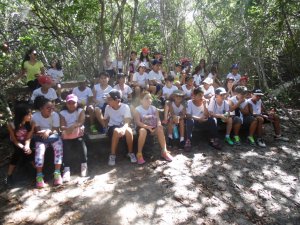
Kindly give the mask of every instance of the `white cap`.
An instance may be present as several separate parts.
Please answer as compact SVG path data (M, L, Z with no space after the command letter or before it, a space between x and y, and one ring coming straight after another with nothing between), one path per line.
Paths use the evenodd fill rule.
M145 63L141 62L138 67L146 67Z
M203 83L209 84L213 84L213 79L209 77L208 77L204 79Z
M215 90L215 94L218 95L226 94L227 93L225 89L221 87L220 87Z

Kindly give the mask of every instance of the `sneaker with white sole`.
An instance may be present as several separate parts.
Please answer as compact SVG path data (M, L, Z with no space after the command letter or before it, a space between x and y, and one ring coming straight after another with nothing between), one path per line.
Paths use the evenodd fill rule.
M275 135L274 138L276 140L288 142L289 140L290 139L281 135Z
M257 141L258 146L264 148L266 147L266 145L263 139L262 138L258 138Z
M136 163L137 161L136 157L134 153L128 153L128 157L130 158L131 163Z
M108 165L111 166L115 166L116 155L110 155L109 158Z
M64 167L63 178L62 176L63 182L64 183L65 183L69 182L71 178L70 177L70 167Z
M87 163L81 163L81 177L86 177L88 173L88 168Z

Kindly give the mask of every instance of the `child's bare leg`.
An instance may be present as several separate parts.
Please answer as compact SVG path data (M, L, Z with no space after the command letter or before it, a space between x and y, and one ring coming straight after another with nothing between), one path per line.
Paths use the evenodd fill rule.
M278 115L274 115L273 118L275 120L271 123L273 123L274 131L276 135L281 135L280 124L280 120Z
M145 142L147 134L147 130L145 128L141 128L140 130L139 128L139 132L138 145L138 154L142 154L142 152Z
M184 135L185 126L184 119L180 119L179 124L179 128L180 136L181 140L183 138L184 140L184 137L185 133Z
M229 117L226 122L226 135L230 135L232 128L232 119L233 118Z
M156 130L159 144L160 144L162 151L165 151L167 149L166 146L165 136L164 133L163 128L161 125L157 127Z
M125 133L126 141L128 149L128 152L131 153L133 152L133 135L132 130L131 128L127 128Z
M257 135L260 139L262 136L263 128L263 124L264 120L263 117L256 117L257 121Z
M105 124L103 115L100 108L96 107L95 110L95 115L98 121L101 125L103 127L105 127Z
M119 132L115 129L113 132L111 144L111 154L114 155L116 154L116 150L119 142Z

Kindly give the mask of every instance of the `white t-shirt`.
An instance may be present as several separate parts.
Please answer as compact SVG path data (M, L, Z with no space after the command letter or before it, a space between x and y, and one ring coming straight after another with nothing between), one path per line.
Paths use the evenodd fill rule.
M122 102L120 108L116 110L111 107L112 106L107 105L105 109L104 118L105 119L109 119L108 127L109 126L122 126L124 123L124 119L127 118L132 118L129 106L123 103Z
M234 78L234 84L237 84L239 81L241 77L241 75L239 74L234 75L231 73L230 72L227 76L227 79L232 78Z
M51 68L47 70L47 73L51 78L54 83L59 83L60 79L65 75L63 75L63 71L62 70L58 70Z
M211 73L209 73L207 77L212 78L210 79L214 79L214 75Z
M59 127L60 125L60 119L58 113L54 112L52 112L51 116L47 118L44 118L41 113L42 112L38 111L33 114L32 119L37 127L40 127L41 130L52 129L54 127Z
M203 89L204 95L205 96L210 94L213 95L215 94L215 91L213 86L208 86L210 87L206 90L202 84L201 87L202 91Z
M194 80L194 82L196 86L199 86L201 84L202 78L201 80L201 75L199 74L195 74L194 76L193 74Z
M184 107L181 103L179 107L175 106L177 105L173 102L171 104L173 111L176 116L179 116L182 111L183 111Z
M112 61L110 57L109 57L105 60L103 60L104 69L107 70L112 70L113 69L113 65Z
M193 88L189 89L188 90L185 83L183 86L182 84L182 89L185 94L185 96L190 98L191 97Z
M151 81L151 80L155 80L157 83L162 84L162 82L164 79L163 75L161 71L158 71L157 73L152 70L151 70L148 75L147 79Z
M84 105L86 105L88 101L89 96L90 97L93 97L93 94L91 88L87 87L82 91L79 90L79 87L75 87L72 92L74 94L78 97L78 102Z
M96 92L96 99L99 103L98 102L98 106L103 107L103 105L104 105L106 101L106 97L108 94L112 89L113 88L109 85L104 89L101 88L100 84L96 84L94 87L94 88Z
M239 109L244 109L248 104L247 100L243 100L245 101L243 102L239 105ZM235 105L237 104L239 100L238 101L237 96L234 96L232 97L228 100L233 101L231 102ZM240 115L239 116L242 120L243 122L243 115L240 111ZM230 115L235 115L235 111L231 112L230 111Z
M150 68L150 65L149 60L148 62L146 58L144 58L143 61L139 61L142 62L145 64L147 70L148 69Z
M204 114L204 107L203 103L201 106L196 106L193 102L192 100L188 100L187 105L187 114L191 115L192 116L202 117Z
M125 101L129 100L128 99L128 95L131 94L132 94L133 91L132 90L127 84L124 84L124 88L122 91L121 89L119 85L120 84L118 84L114 86L114 89L121 91L122 95L122 99Z
M162 93L165 98L165 95L168 99L172 93L176 90L178 90L178 88L176 86L172 85L171 88L169 88L165 85L162 89Z
M260 115L262 114L262 102L260 98L260 100L256 102L256 104L251 100L253 99L249 99L246 101L250 104L251 104L253 110L253 114Z
M208 109L209 112L213 112L215 114L224 114L225 112L229 112L229 104L224 100L221 105L218 105L215 100L214 98L212 99L211 99L209 104Z
M37 96L43 96L48 99L52 101L57 99L58 98L56 92L53 88L49 88L47 93L46 94L42 93L41 88L37 88L39 89L34 90L31 97L31 100L34 101Z
M62 110L60 113L61 116L63 116L66 122L66 127L68 128L70 127L78 121L80 114L81 113L83 109L82 108L78 108L78 109L73 112L74 113L69 113L68 110Z
M139 72L135 72L133 75L132 81L133 80L135 82L137 82L139 86L144 87L146 86L147 82L148 75L147 73L143 73L142 76Z
M117 59L112 62L112 67L118 69L123 69L123 61L121 60L117 60Z

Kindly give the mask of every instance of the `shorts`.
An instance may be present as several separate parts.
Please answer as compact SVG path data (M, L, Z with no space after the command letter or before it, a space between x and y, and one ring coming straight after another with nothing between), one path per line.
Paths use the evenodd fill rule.
M115 129L118 128L122 127L120 126L112 126L108 128L107 135L111 140Z

